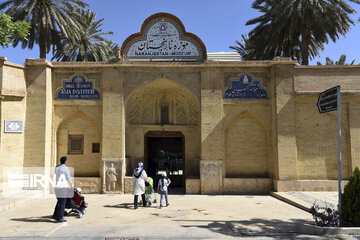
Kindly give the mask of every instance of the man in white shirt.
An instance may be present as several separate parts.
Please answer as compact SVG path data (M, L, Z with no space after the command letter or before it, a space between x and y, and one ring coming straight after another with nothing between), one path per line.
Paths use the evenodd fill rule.
M65 209L66 199L70 197L69 194L73 194L73 186L72 188L73 182L70 173L69 169L66 165L67 159L68 158L64 156L60 158L60 165L56 166L55 170L56 178L56 183L55 192L57 199L57 203L53 214L53 218L58 222L65 222L67 221L63 219Z

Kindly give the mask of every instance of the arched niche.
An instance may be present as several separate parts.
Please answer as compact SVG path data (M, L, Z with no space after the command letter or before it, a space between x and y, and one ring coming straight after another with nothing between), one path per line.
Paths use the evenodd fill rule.
M185 174L187 176L199 176L200 157L201 145L200 114L200 106L199 101L193 93L185 87L178 83L167 78L158 78L133 90L125 100L125 115L126 127L125 132L126 144L125 142L126 155L130 160L131 168L135 167L137 161L144 161L144 149L147 147L144 141L144 135L149 131L160 131L169 132L178 131L184 134L185 140ZM168 113L167 117L161 116Z
M76 111L71 114L62 120L58 127L56 136L57 164L61 156L67 156L68 158L67 166L74 168L74 175L77 177L100 177L101 161L101 148L100 144L101 140L101 133L99 127L96 122L81 111Z
M238 177L268 177L268 132L264 123L254 114L248 111L244 111L235 117L227 126L225 133L225 170L227 178Z

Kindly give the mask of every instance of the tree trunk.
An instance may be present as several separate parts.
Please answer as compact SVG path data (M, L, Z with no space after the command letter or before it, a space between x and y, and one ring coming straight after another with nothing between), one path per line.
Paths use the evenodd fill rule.
M308 65L309 63L309 48L311 37L310 32L310 28L308 24L307 23L303 29L302 34L301 50L302 64L303 65Z
M284 57L291 57L291 47L290 42L287 41L287 42L284 48Z
M40 25L39 40L40 57L40 58L44 58L46 59L47 50L46 37L47 32L45 28L44 28L42 24Z

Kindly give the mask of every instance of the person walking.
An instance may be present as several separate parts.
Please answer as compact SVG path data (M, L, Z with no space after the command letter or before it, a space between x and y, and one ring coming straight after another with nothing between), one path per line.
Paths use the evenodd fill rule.
M134 171L133 174L134 183L133 181L133 185L134 205L134 209L137 209L138 207L138 196L141 195L142 201L144 207L146 206L145 195L145 181L148 182L149 180L145 171L143 168L143 163L139 161L138 166Z
M167 176L166 173L163 173L161 179L159 179L157 190L158 194L159 192L161 196L160 199L160 208L162 208L163 204L162 205L164 196L166 201L166 206L168 206L170 205L168 199L168 186L170 185L171 181Z
M67 222L63 218L64 215L66 202L67 198L71 197L71 194L73 194L73 181L71 177L69 168L66 166L67 160L67 158L68 157L64 156L60 158L60 165L56 166L55 170L56 180L56 187L54 188L57 199L57 203L55 207L54 212L52 217L57 221L55 222Z

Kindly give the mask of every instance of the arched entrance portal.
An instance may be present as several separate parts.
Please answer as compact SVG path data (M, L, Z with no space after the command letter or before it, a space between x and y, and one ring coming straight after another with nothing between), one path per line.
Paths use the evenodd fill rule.
M144 162L147 174L155 179L155 188L162 171L169 171L170 176L172 183L170 189L170 193L185 193L185 179L194 179L199 178L201 139L201 133L199 124L200 120L200 105L197 96L187 88L175 81L172 81L164 78L160 78L143 85L136 89L126 98L126 108L125 145L127 161L127 176L132 176L132 172L139 162ZM138 78L137 74L132 80Z
M185 165L185 139L184 135L180 132L176 131L150 131L145 134L144 139L144 151L145 167L147 170L148 176L154 178L154 187L156 187L162 173L166 172L166 173L171 180L171 191L184 192L185 188Z

